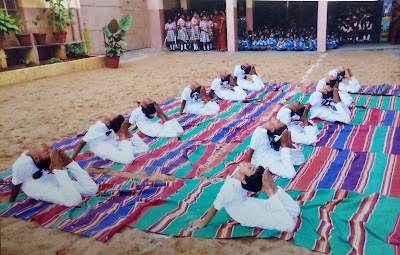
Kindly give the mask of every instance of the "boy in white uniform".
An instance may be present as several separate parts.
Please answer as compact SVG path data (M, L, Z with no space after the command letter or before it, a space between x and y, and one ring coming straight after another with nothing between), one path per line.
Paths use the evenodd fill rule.
M311 107L309 103L303 105L299 101L295 101L285 106L280 109L277 115L277 119L286 124L291 134L292 141L299 143L307 144L308 145L317 142L317 136L319 132L318 128L312 123L309 122L308 117L308 113ZM292 122L299 121L304 124L304 128Z
M21 188L27 196L35 199L66 206L78 206L82 201L82 197L91 196L97 193L99 187L91 178L77 163L67 156L64 151L56 149L51 150L50 146L46 144L40 144L22 153L12 166L12 184L10 202L14 202ZM72 181L68 174L68 169L74 175L77 181Z
M148 152L149 148L147 144L144 143L136 133L132 135L128 129L130 125L128 120L125 120L123 116L112 113L107 113L104 117L95 124L91 126L75 150L72 159L74 160L84 146L88 143L92 152L97 156L105 160L107 159L118 163L127 164L131 164L135 158L134 154L139 154Z
M136 124L140 131L149 136L154 137L176 137L184 132L182 128L176 119L169 119L162 110L156 102L148 98L146 98L140 103L139 107L134 110L133 111L129 119L130 124ZM155 116L156 114L162 120L163 124L162 124L149 120Z
M262 126L256 128L252 135L250 143L250 148L247 154L246 161L258 166L266 168L268 167L270 172L285 178L293 178L296 174L294 167L295 166L303 164L305 160L304 156L300 150L295 147L292 143L290 131L287 130L286 124L275 118L272 118L271 120Z
M211 97L206 93L205 86L200 85L196 81L188 86L184 89L181 98L182 102L181 103L181 107L180 114L185 113L200 115L214 115L218 113L220 109L217 103L213 101ZM204 103L200 101L203 99Z
M332 87L331 85L326 85L321 89L319 91L315 91L311 96L308 102L311 106L310 113L311 111L311 115L310 119L317 118L328 121L335 122L350 123L350 119L351 115L350 111L347 105L342 102L339 93L338 86L337 84ZM336 111L330 107L335 105Z
M208 224L218 211L224 208L228 214L232 218L243 226L277 230L282 231L293 231L295 227L295 223L294 218L298 217L300 213L300 207L283 189L275 185L268 170L261 167L252 166L250 163L241 163L234 173L226 178L225 182L221 188L213 204L208 210L203 218L198 220L193 220L189 223L192 227L203 228ZM268 195L269 199L261 199L247 196L248 191L256 192L261 191Z
M214 79L211 86L210 97L212 98L215 93L219 98L226 100L243 101L247 98L247 94L243 89L239 87L235 81L235 79L231 76L232 75L225 72L224 72L220 74L220 78L218 78Z
M237 65L234 70L234 75L236 79L238 85L243 89L251 91L258 91L264 88L264 84L261 78L257 73L255 69L254 65L250 65L246 63L242 65ZM251 75L252 77L252 81L248 81L246 78L246 75Z

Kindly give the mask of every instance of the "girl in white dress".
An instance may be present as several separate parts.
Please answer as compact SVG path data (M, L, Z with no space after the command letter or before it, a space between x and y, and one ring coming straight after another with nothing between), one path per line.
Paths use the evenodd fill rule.
M254 65L250 65L246 63L242 65L237 65L234 70L234 76L236 77L237 83L242 89L252 91L258 91L264 88L264 84L261 78L257 73L255 69ZM251 75L252 79L252 81L248 81L247 79L247 75Z
M180 114L185 113L189 113L199 115L214 115L218 113L220 109L217 103L213 101L211 97L206 93L205 86L200 85L196 81L188 86L184 89L182 94L181 99L182 100Z
M268 170L261 167L254 166L249 163L241 163L239 167L235 170L233 174L227 177L216 198L213 204L208 210L202 219L189 221L190 226L197 228L204 228L209 223L219 210L224 208L230 217L243 226L283 231L293 231L295 227L295 223L294 218L298 217L300 213L300 206L281 188L276 186ZM269 199L261 199L247 196L248 191L257 192L261 191L268 195Z
M247 96L246 92L241 88L238 86L235 80L232 75L225 72L224 72L222 73L221 73L219 78L214 79L211 86L210 97L213 98L214 93L220 98L225 100L229 100L242 101L246 100Z
M137 125L140 131L149 136L154 137L176 137L184 132L182 128L176 119L169 119L162 110L156 102L148 98L146 98L140 103L139 107L134 110L133 111L128 121L133 125ZM150 121L156 114L162 120L163 124Z

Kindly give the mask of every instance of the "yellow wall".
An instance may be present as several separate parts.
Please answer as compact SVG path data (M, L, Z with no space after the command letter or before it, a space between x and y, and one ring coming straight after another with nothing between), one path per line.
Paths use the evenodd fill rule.
M26 8L48 8L50 7L50 3L45 1L46 0L18 0L18 3L19 7ZM80 0L64 0L64 5L65 3L66 7L73 8L80 8Z

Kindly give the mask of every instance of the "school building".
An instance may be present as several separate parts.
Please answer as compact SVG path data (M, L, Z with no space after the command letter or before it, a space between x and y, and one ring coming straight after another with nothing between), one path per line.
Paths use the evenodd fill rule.
M264 20L273 19L277 22L289 22L295 17L299 23L306 22L315 22L315 27L317 27L318 51L322 52L326 51L326 36L329 31L327 26L331 17L331 10L346 8L346 4L373 5L377 7L379 19L386 15L390 17L390 9L385 10L386 6L393 1L369 1L365 2L351 1L282 1L256 0L64 0L66 6L74 8L74 18L75 24L68 28L67 41L83 41L83 36L82 32L84 27L88 29L92 47L89 53L94 54L104 54L103 34L102 29L113 18L119 19L125 15L132 15L132 25L127 34L127 50L146 48L163 49L165 35L164 26L166 18L171 12L185 12L205 9L211 11L215 9L226 10L227 34L227 41L228 51L233 52L238 50L238 17L245 16L246 30L253 30L253 26L260 26ZM24 21L34 20L37 15L43 15L43 9L49 8L48 0L0 0L0 8L6 9L9 14L19 13ZM42 32L47 33L47 43L56 42L51 34L52 30L44 16L42 20ZM28 21L25 32L34 33L36 28ZM374 29L381 33L380 21Z

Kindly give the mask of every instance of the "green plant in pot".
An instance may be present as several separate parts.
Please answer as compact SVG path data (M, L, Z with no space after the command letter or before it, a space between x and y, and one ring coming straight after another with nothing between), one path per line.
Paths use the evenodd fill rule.
M41 33L41 22L42 16L38 16L40 15L36 16L35 20L31 21L35 26L37 31L37 33L33 33L33 34L38 45L45 45L46 43L46 38L47 34L45 33Z
M19 28L15 25L16 21L16 20L11 17L10 15L6 15L4 9L0 9L0 48L3 48L3 42L4 36L6 33L13 32L18 32L19 30Z
M16 25L19 29L20 30L15 32L15 33L18 40L21 46L27 46L31 45L30 35L28 33L24 33L25 31L26 24L27 22L22 20L20 15L18 14L15 15Z
M128 44L124 41L126 37L126 32L129 28L133 18L129 15L125 15L119 22L115 19L111 20L109 24L103 28L103 30L105 37L104 44L105 42L106 58L106 62L107 66L113 68L117 68L119 63L119 59L123 54L123 48Z
M53 34L57 41L61 43L65 43L67 34L66 29L72 24L74 24L74 21L72 19L74 16L73 12L73 8L66 8L62 2L65 0L49 0L51 8L50 9L50 14L47 16L49 24L53 25L54 30Z

